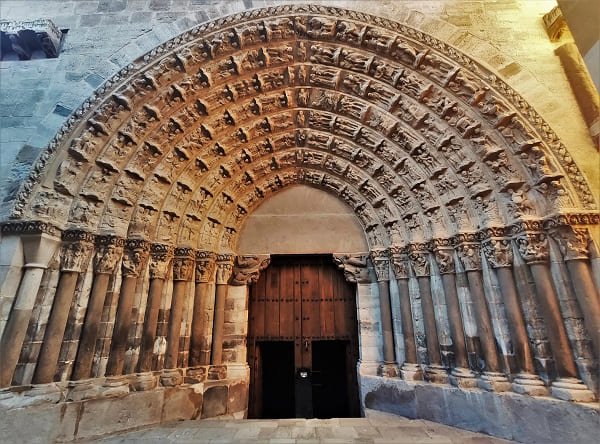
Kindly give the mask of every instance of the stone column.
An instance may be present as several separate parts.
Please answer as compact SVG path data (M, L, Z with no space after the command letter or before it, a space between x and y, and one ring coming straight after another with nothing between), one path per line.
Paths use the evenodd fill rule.
M434 307L431 293L429 253L426 250L424 244L411 244L410 249L409 258L418 281L422 307L429 363L425 369L426 378L430 381L436 383L448 383L448 376L446 370L442 365L441 358Z
M469 365L463 325L456 283L455 272L454 251L449 240L445 239L437 239L432 242L434 257L438 266L442 279L450 329L453 345L455 362L456 366L451 370L450 381L453 385L464 388L471 388L477 386L477 380Z
M532 273L536 289L536 297L544 318L547 332L559 377L552 384L552 395L560 399L584 402L591 402L595 397L592 391L588 389L578 377L578 373L562 317L559 301L553 285L551 273L549 267L549 248L547 235L541 232L521 231L515 236L515 242L521 256L530 268Z
M141 373L152 371L153 353L156 336L158 318L158 314L162 297L164 285L169 271L174 250L171 246L159 243L150 245L149 268L149 277L150 281L145 315L137 370Z
M173 291L169 322L169 326L167 338L167 346L165 356L165 369L172 369L177 368L179 349L179 343L181 328L183 310L186 300L188 286L193 274L195 263L195 251L191 248L175 248L173 263Z
M577 300L581 308L584 320L584 324L588 334L591 338L595 357L600 360L600 301L593 280L589 262L590 256L588 246L590 242L589 232L585 229L563 226L552 231L553 238L557 241L568 270Z
M118 262L121 258L125 241L114 236L96 236L96 252L94 260L94 279L84 321L76 359L71 380L78 380L85 379L90 377L95 347L101 318L110 277L114 272Z
M32 381L36 384L53 382L69 313L80 274L86 271L93 251L94 235L84 231L76 230L70 230L62 232L62 242L60 266L60 275L43 341Z
M224 307L227 294L228 282L232 272L233 260L233 254L229 253L219 253L216 257L216 279L215 302L213 325L213 333L211 357L211 364L219 366L222 362L222 350L224 319Z
M106 376L118 376L122 374L125 354L128 342L128 336L131 325L132 306L135 294L136 284L146 262L149 249L149 243L141 239L127 239L122 262L122 278L115 322L111 343L111 348L106 370Z
M10 385L19 357L44 272L55 253L60 243L60 239L56 235L56 230L48 224L40 222L22 222L14 225L14 231L22 235L22 239L25 263L24 270L8 321L5 327L0 344L0 348L2 355L0 361L0 387L6 387ZM6 232L5 226L2 232Z
M454 239L456 250L466 273L470 292L473 299L473 303L476 314L479 337L485 364L484 370L478 382L478 386L490 391L510 391L511 385L506 376L502 371L489 309L485 295L482 271L482 262L479 245L475 234L461 234Z
M404 344L405 360L400 369L401 375L404 380L423 380L423 373L421 368L418 363L414 331L413 320L408 281L409 275L407 264L408 256L405 250L397 245L390 248L392 268L397 282L399 293L400 311Z
M215 262L216 254L209 251L196 251L195 287L191 334L190 343L190 367L210 364L211 346L211 327L210 322L209 307L211 284L215 278Z
M482 244L482 250L490 266L495 270L506 311L508 323L519 373L514 377L512 387L515 392L535 396L542 396L547 395L548 391L540 377L536 373L533 357L528 338L526 326L519 299L517 288L512 269L513 265L513 254L510 238L488 237Z
M387 249L373 249L370 254L371 259L373 263L378 286L383 342L383 355L384 361L382 366L380 367L379 372L382 376L389 377L394 377L398 376L397 364L395 358L395 353L392 317L389 284L389 255Z

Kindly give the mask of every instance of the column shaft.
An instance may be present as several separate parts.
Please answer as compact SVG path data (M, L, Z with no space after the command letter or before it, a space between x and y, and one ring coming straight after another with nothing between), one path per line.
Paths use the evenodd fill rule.
M222 362L222 346L223 338L224 316L224 310L226 295L227 295L228 285L226 284L216 283L215 300L215 304L213 326L213 337L212 341L211 364L216 365L220 365Z
M456 286L456 280L452 273L442 274L442 279L448 315L449 324L452 338L454 345L454 354L456 366L463 368L469 368L468 358L466 348L465 338Z
M70 309L75 291L79 273L74 271L62 271L60 276L44 338L33 378L33 383L39 384L52 382L54 377Z
M405 358L405 362L411 364L417 364L417 357L415 339L411 303L409 293L408 279L397 279L399 294L402 329L404 340Z
M554 357L557 370L561 377L567 377L578 378L578 373L572 355L565 328L563 322L559 302L553 286L549 269L547 264L543 263L534 263L530 265L536 288L536 295L546 323L546 329Z
M582 310L585 326L588 334L591 338L595 357L600 360L600 304L589 266L585 260L568 260L566 263L573 285L578 302Z
M103 308L110 278L109 274L102 273L95 276L89 300L84 323L78 349L77 355L72 376L72 380L78 380L90 377L95 347Z
M122 374L126 349L128 342L128 336L131 325L132 308L137 281L137 276L131 275L124 275L120 290L116 318L111 343L110 353L106 369L106 376L117 376Z
M21 281L10 316L4 330L0 346L2 357L0 360L0 387L5 387L10 385L19 357L31 316L44 271L44 268L37 266L26 266L24 274Z
M190 366L209 365L211 352L209 339L207 335L208 325L208 318L207 314L209 310L208 303L210 299L209 292L211 284L207 282L198 282L195 286L194 304L193 311L192 326L190 342Z
M379 296L383 339L383 346L384 364L395 364L394 349L394 342L392 320L389 285L389 281L378 281Z
M186 288L188 283L185 281L175 281L173 287L173 293L170 313L169 324L167 339L167 348L165 354L165 368L170 369L177 368L177 364L179 349L179 342L184 303L186 298Z
M508 323L512 338L514 351L516 356L517 363L521 372L535 374L535 367L529 342L525 323L518 296L516 285L511 268L507 267L501 267L496 269L498 279L505 306Z
M496 346L494 333L489 310L485 296L483 280L480 270L471 270L466 272L470 290L473 300L474 307L476 312L477 321L479 336L483 354L485 359L485 371L498 372L502 371Z
M153 353L156 336L159 309L165 281L163 278L155 278L150 281L149 293L146 308L145 319L143 329L138 368L138 372L147 372L152 370Z
M430 280L429 276L418 276L418 282L421 298L426 336L427 348L430 365L435 366L441 366L441 357L437 332L434 309L431 293Z

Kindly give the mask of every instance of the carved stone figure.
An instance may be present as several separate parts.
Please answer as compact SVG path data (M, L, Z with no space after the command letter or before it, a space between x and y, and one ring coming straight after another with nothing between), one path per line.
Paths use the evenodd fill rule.
M236 256L231 277L229 283L230 285L237 286L249 285L255 283L258 279L261 271L265 269L270 263L270 255L247 255L245 256Z

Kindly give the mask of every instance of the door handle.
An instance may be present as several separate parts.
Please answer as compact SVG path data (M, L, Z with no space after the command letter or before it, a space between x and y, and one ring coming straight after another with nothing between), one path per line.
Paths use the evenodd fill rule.
M308 340L305 340L304 343L305 351L308 351L309 345L309 344Z

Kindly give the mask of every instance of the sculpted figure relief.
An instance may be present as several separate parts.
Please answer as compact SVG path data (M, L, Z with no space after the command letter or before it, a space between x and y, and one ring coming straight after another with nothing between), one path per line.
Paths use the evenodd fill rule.
M236 256L231 277L229 283L231 285L236 286L249 285L255 283L258 279L261 271L268 267L270 260L270 255L247 255L245 256Z

